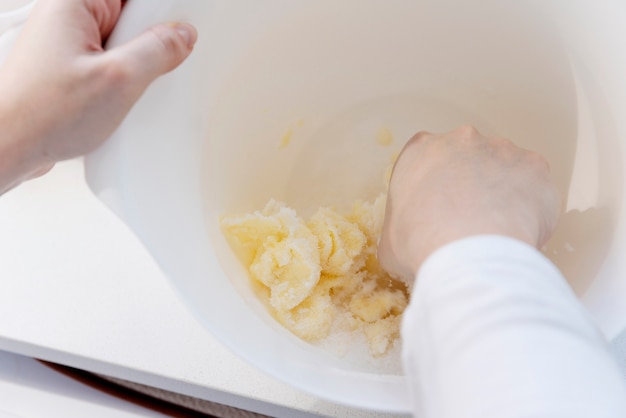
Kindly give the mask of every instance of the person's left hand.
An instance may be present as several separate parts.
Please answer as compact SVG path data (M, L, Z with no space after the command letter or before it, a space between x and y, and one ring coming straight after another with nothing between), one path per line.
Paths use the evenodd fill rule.
M93 150L112 134L135 103L152 81L180 65L190 54L197 38L196 30L190 24L174 23L157 25L123 46L105 52L103 46L118 20L123 4L123 0L39 0L6 63L0 70L0 194L24 180L44 173L57 162L85 154Z

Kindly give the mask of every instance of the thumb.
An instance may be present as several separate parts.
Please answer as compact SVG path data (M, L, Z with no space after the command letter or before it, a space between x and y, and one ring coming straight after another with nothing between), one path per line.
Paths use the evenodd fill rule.
M125 63L125 67L129 76L138 87L145 88L158 77L175 69L190 55L197 40L197 31L192 25L185 23L173 23L154 26L127 43L109 51L109 55L116 55L118 60Z

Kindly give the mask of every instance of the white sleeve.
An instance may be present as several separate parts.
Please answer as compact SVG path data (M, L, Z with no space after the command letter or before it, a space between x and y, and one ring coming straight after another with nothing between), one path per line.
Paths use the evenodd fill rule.
M417 418L626 418L626 385L604 340L558 270L537 250L519 241L499 236L477 236L457 241L438 250L423 264L414 287L411 302L404 315L402 330L404 365Z

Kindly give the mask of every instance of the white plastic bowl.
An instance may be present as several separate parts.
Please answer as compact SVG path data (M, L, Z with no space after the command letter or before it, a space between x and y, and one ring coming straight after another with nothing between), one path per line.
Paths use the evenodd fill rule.
M387 411L410 411L410 401L403 377L364 371L301 342L276 323L254 297L243 269L231 253L218 229L219 215L260 209L270 197L282 199L304 212L322 204L341 205L355 198L370 198L380 190L381 175L391 156L412 134L420 130L448 131L462 124L475 124L483 133L504 136L547 156L561 189L568 194L568 211L607 208L611 229L623 224L622 166L626 128L626 12L620 1L534 1L480 0L476 1L282 0L249 1L211 0L134 0L129 3L109 45L118 45L157 21L189 20L199 28L200 38L192 58L178 70L153 84L112 139L86 160L88 180L95 193L137 233L170 278L181 297L205 327L233 351L262 370L307 392L339 403ZM609 337L625 325L626 314L615 300L623 285L609 257L588 293L587 301ZM373 140L376 129L389 128L397 139L391 148L382 148ZM290 146L281 150L279 141L290 128L294 131ZM576 249L575 237L563 231L568 250ZM614 251L621 249L618 239L611 244Z

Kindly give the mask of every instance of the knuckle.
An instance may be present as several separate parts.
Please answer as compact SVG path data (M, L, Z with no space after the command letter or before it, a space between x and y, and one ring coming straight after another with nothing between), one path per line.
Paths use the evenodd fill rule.
M421 131L417 133L410 139L409 143L416 143L421 142L432 136L431 132L425 131Z
M413 136L409 140L405 145L400 155L404 154L404 151L410 148L412 148L427 141L429 139L433 137L433 136L430 132L424 131L420 131Z
M106 74L106 78L111 84L116 85L125 84L131 80L132 76L130 68L123 62L113 60L107 67Z
M100 60L98 64L94 66L87 76L90 81L97 80L101 83L107 86L112 86L114 87L127 84L132 78L132 71L128 64L123 60L119 59L113 55L111 55L105 60Z
M507 138L501 137L494 137L489 139L490 143L504 152L511 154L523 154L523 150L519 147L511 140Z
M155 53L161 57L166 70L172 70L178 65L183 58L187 49L181 37L175 36L173 32L162 26L157 26L149 29L149 33L153 36L155 40L154 44L156 49Z
M476 147L484 147L489 144L489 139L482 136L474 126L470 125L462 125L444 136L458 145L456 146L473 148Z
M158 46L166 52L172 52L178 50L178 44L174 38L168 34L158 28L152 27L150 31L158 42Z
M455 133L462 139L473 139L479 136L480 136L480 134L476 128L472 125L463 125L461 126L455 130Z
M426 143L427 141L433 137L433 135L426 131L420 131L410 138L408 142L404 146L394 164L394 172L395 168L405 155L413 152L417 149L420 149L422 144Z
M516 145L510 139L502 137L497 137L493 139L493 140L501 145L514 146Z
M540 154L534 151L528 151L527 154L530 161L538 168L547 172L551 171L550 170L550 165L546 158L544 157Z
M163 26L157 26L149 29L149 32L155 37L157 48L160 49L163 54L168 57L178 57L186 48L182 40L179 36L174 36L174 32L170 30L166 30Z

